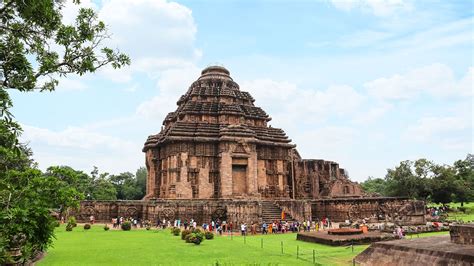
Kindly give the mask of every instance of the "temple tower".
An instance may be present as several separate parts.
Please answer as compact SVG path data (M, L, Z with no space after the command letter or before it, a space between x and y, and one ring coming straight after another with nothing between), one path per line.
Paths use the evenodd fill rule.
M146 154L146 165L148 170L147 193L145 199L155 198L182 199L198 198L202 199L213 198L290 198L292 178L289 168L291 150L295 147L282 129L269 127L266 123L272 119L260 108L254 105L254 100L248 92L241 91L238 84L231 78L228 70L219 66L212 66L203 70L200 77L192 83L188 90L177 102L178 108L166 116L160 133L148 137L143 150Z

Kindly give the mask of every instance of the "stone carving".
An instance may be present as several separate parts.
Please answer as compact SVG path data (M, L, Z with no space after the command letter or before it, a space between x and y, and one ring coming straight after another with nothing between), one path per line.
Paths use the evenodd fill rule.
M170 208L167 208L163 210L161 214L162 218L164 218L168 220L170 219L174 219L175 217L175 212L174 210Z
M219 220L223 221L227 220L227 213L226 209L222 208L218 208L213 212L211 216L213 220Z
M133 217L137 216L137 212L138 213L136 208L134 207L130 207L132 208L128 208L126 211L126 216L129 217Z

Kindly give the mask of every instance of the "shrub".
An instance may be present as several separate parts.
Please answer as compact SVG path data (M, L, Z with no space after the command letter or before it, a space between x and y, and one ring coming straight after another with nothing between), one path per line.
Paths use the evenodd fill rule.
M462 212L465 213L466 213L467 209L466 207L458 207L457 209Z
M209 240L214 238L214 234L211 232L206 232L205 235L205 239L208 239Z
M131 222L127 221L126 221L121 224L121 228L122 230L127 231L131 230Z
M188 243L193 243L195 239L195 234L193 233L189 233L191 234L187 234L185 237L185 242Z
M181 234L181 239L184 240L185 240L186 236L192 233L191 230L186 229L182 231Z
M91 225L89 223L85 223L87 224L84 224L84 229L87 230L91 229Z
M180 228L174 227L172 230L172 234L176 236L179 236L181 232Z
M150 230L151 228L152 227L148 225L147 227L146 225L146 230Z
M72 224L68 223L66 226L66 231L72 231L74 227Z
M107 225L105 225L104 228L105 231L107 231L111 228Z
M76 227L77 225L76 218L73 216L71 216L70 218L69 216L68 223L69 224L73 225L72 226L72 227Z
M199 245L204 239L204 234L200 233L192 233L186 236L186 242L189 243L194 243L195 245Z
M60 222L58 220L54 220L53 223L54 226L56 227L60 227Z
M200 229L196 228L192 230L192 233L196 233L194 234L201 233L202 235L202 231Z

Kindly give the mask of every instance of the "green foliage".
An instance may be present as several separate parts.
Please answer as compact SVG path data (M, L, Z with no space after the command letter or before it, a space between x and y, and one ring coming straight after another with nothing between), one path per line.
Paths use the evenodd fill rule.
M9 241L8 248L21 248L24 260L38 252L45 250L51 243L54 232L55 224L56 220L53 218L51 210L77 206L80 196L75 189L67 186L63 181L51 176L46 176L36 169L27 169L23 171L11 170L6 172L0 173L0 198L5 199L0 202L0 235Z
M366 181L362 182L361 185L363 189L366 193L383 195L385 194L386 182L385 180L381 178L377 178L369 177Z
M127 221L123 222L121 225L121 229L125 231L129 231L131 230L131 226L132 226L131 222Z
M142 168L138 169L135 176L129 172L122 173L117 175L110 176L111 183L115 186L117 193L117 199L130 200L138 200L142 199L145 195L146 189L146 168Z
M214 238L214 234L212 232L208 231L206 232L205 233L205 239L210 240Z
M60 227L60 222L57 220L56 219L53 223L55 227Z
M127 56L102 45L103 41L109 37L105 24L97 20L97 16L92 9L81 8L73 25L63 25L61 12L63 1L35 0L30 1L6 0L0 11L0 17L2 21L0 47L0 60L2 64L0 75L2 88L13 88L22 91L28 91L36 89L45 90L53 90L58 83L58 77L73 73L82 75L88 72L94 72L99 68L111 63L115 69L130 64L130 60ZM48 80L42 84L37 85L39 78L45 78ZM53 49L51 43L55 44L60 47Z
M438 165L425 159L421 159L414 161L402 161L398 166L393 169L388 169L385 179L377 178L370 178L361 184L364 190L368 193L376 193L385 196L402 196L426 200L437 203L446 204L453 201L459 202L462 204L474 200L474 155L468 154L465 159L454 162L453 166L445 165Z
M68 224L71 224L72 227L76 227L77 225L76 218L74 216L70 216L68 219Z
M31 159L31 150L18 141L22 128L13 120L13 116L9 109L14 105L6 90L15 89L20 91L45 90L54 90L58 83L58 78L72 73L81 75L93 71L110 63L115 69L129 64L130 60L127 56L102 45L103 41L109 36L104 23L97 20L97 16L92 9L81 8L73 26L62 24L61 10L65 1L51 0L32 0L28 1L6 0L0 4L0 166L0 247L0 265L9 262L5 250L21 248L21 260L14 263L23 263L36 253L44 250L51 244L55 222L51 212L62 214L69 208L78 206L78 201L83 198L82 192L86 191L90 186L85 175L70 168L51 168L45 175L38 170ZM67 228L72 229L74 225L68 224Z
M65 229L67 230L65 231L72 231L74 227L73 225L68 223L69 224L67 224Z
M103 227L104 231L108 231L110 228L107 224Z
M82 227L86 230L87 230L91 229L91 225L88 223L84 224L84 227Z
M181 231L180 228L176 227L172 227L174 228L171 228L171 233L176 236L179 236Z
M186 236L192 233L191 230L186 229L182 231L181 234L181 239L184 240L185 240Z

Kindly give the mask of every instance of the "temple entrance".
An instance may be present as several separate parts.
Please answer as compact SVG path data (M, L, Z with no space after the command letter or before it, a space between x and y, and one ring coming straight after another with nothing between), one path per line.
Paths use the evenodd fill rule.
M247 189L246 186L247 165L232 165L232 170L233 190L233 194L236 195L241 195L245 194Z

